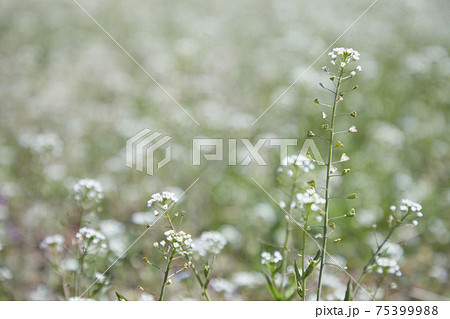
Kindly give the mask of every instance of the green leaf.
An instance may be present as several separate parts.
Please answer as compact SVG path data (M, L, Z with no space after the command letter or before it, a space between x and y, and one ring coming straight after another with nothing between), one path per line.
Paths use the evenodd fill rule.
M352 279L349 279L347 286L346 292L345 295L344 301L352 301L353 298L352 293L353 295L353 290Z
M297 286L297 292L301 299L302 298L303 300L304 296L304 293L302 289L302 284L303 282L302 277L299 272L297 264L296 259L294 259L294 268L295 278Z
M279 293L274 284L270 278L269 276L264 273L263 273L266 279L267 283L267 287L272 296L278 301L282 301L283 299L283 298Z
M321 250L320 251L319 249L314 258L310 263L305 271L305 272L302 277L302 280L306 280L307 277L311 274L315 267L319 264L320 260Z
M315 182L316 181L312 180L308 182L308 185L315 188Z
M115 290L115 294L119 302L120 301L128 301L125 297L116 291Z
M288 287L286 288L284 296L286 298L283 300L287 300L288 301L293 299L297 291L297 284L295 276L291 276L293 275L289 276Z

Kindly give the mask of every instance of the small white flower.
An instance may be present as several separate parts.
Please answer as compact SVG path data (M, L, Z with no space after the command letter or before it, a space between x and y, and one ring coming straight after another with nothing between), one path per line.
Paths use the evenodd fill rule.
M153 205L157 203L161 204L161 206L166 207L162 209L167 209L170 204L177 202L177 198L174 193L168 192L169 191L164 191L161 193L154 193L148 201L147 204L148 207L152 207Z
M105 235L98 231L92 228L86 227L81 227L75 237L82 250L86 250L86 252L92 253L96 253L99 249L104 251L107 247L106 239Z
M102 185L98 181L91 179L80 179L73 187L74 194L73 198L77 201L81 202L85 201L92 202L100 202L104 197L103 189Z
M356 76L356 72L355 71L351 71L350 75L353 77Z
M263 252L261 255L261 264L276 264L283 260L283 258L280 252L279 251L275 251L273 254L273 255L268 252Z
M355 70L359 72L360 71L362 70L361 66L357 66Z

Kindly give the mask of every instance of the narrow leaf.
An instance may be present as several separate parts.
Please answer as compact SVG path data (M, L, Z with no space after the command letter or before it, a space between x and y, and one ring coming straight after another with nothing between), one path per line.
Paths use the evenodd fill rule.
M347 287L345 295L344 301L352 301L353 287L352 283L352 279L349 279L347 286Z
M115 290L115 294L119 302L120 301L128 301L125 297L116 291Z

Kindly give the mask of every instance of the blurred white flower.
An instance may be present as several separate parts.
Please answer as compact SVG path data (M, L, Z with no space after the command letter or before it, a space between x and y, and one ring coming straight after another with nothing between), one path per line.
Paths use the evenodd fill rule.
M227 243L227 239L220 232L214 231L206 231L201 234L200 238L199 238L194 241L194 251L200 255L201 257L205 257L207 255L216 255L220 254L220 253Z
M235 288L234 284L228 280L227 279L219 278L213 278L210 284L214 291L219 292L229 293L230 294L234 292Z
M263 252L261 255L261 264L276 264L283 260L283 258L280 252L278 251L276 251L272 254L268 252Z
M306 173L314 169L316 167L315 166L312 161L305 156L301 155L292 155L285 158L281 161L281 166L295 165Z
M76 271L78 268L79 264L77 260L73 258L65 258L67 259L63 259L60 264L61 269L65 271Z
M2 281L9 280L13 279L13 275L10 269L6 267L0 267L0 282Z
M104 195L103 193L103 189L102 185L98 181L91 179L82 179L77 182L73 187L74 195L74 199L79 202L86 201L93 201L98 202L103 199Z
M310 188L304 193L298 193L296 196L300 207L302 207L305 205L311 205L311 209L314 211L320 210L318 205L324 204L327 201L318 194L316 192L314 188Z
M138 212L134 213L131 217L131 221L135 224L140 225L148 225L153 223L156 219L156 218L153 212L147 211L149 212Z
M153 301L155 300L154 296L148 293L142 293L139 299L141 301Z
M76 235L77 242L82 250L91 253L95 253L98 248L104 250L107 248L106 238L104 234L94 229L87 227L82 227Z
M234 273L232 277L232 281L236 286L241 287L253 287L265 284L265 280L263 275L261 273L257 272L236 272L238 273Z
M59 234L55 234L55 235L45 237L43 241L39 244L39 248L43 250L44 250L50 247L54 249L59 252L63 251L65 241L64 236L63 236Z

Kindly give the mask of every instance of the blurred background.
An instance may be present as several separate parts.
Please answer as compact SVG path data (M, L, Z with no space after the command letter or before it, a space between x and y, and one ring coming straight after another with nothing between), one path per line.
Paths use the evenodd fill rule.
M220 230L229 242L216 261L211 297L217 300L271 300L261 273L260 252L279 248L283 240L285 217L276 204L253 182L253 177L278 200L284 199L276 178L280 158L276 147L262 149L268 166L228 166L226 161L191 166L192 137L227 138L248 138L255 143L260 138L305 138L307 130L320 131L322 109L313 102L316 97L325 102L331 98L317 83L329 81L321 67L330 63L326 54L252 126L265 109L320 56L372 2L368 1L249 0L245 1L93 1L80 0L81 5L199 122L199 126L72 1L0 1L0 9L0 300L64 300L60 277L39 245L47 235L63 234L69 244L77 230L73 220L78 208L70 199L74 183L83 178L99 180L105 193L96 218L114 224L117 256L145 230L141 219L151 194L167 189L180 193L200 178L177 206L186 212L182 229L196 237L206 230ZM346 99L342 109L359 112L357 119L338 119L343 129L355 124L359 132L342 138L352 172L333 186L337 194L359 193L357 200L336 202L332 207L337 215L354 207L359 211L354 219L336 222L342 242L330 246L330 253L348 266L348 273L358 277L374 246L373 225L377 224L380 237L386 233L389 207L403 197L422 203L424 216L417 227L404 227L392 240L402 245L401 277L387 278L378 298L388 300L449 299L450 225L449 149L450 53L450 2L442 0L379 1L333 46L352 47L360 52L362 71L348 86L359 85ZM162 274L142 262L142 257L161 258L151 244L162 237L163 227L149 231L109 270L110 284L101 299L114 300L114 289L134 300L142 298L143 289L150 295L158 292ZM125 166L125 141L146 127L172 137L173 160L151 176ZM201 299L198 289L183 283L190 272L181 272L167 291L168 299ZM339 299L348 279L342 271L332 269L327 280L328 299ZM325 159L326 143L316 142ZM369 276L364 284L370 288L377 280ZM110 263L106 262L97 270L103 272ZM316 170L319 181L325 172Z

